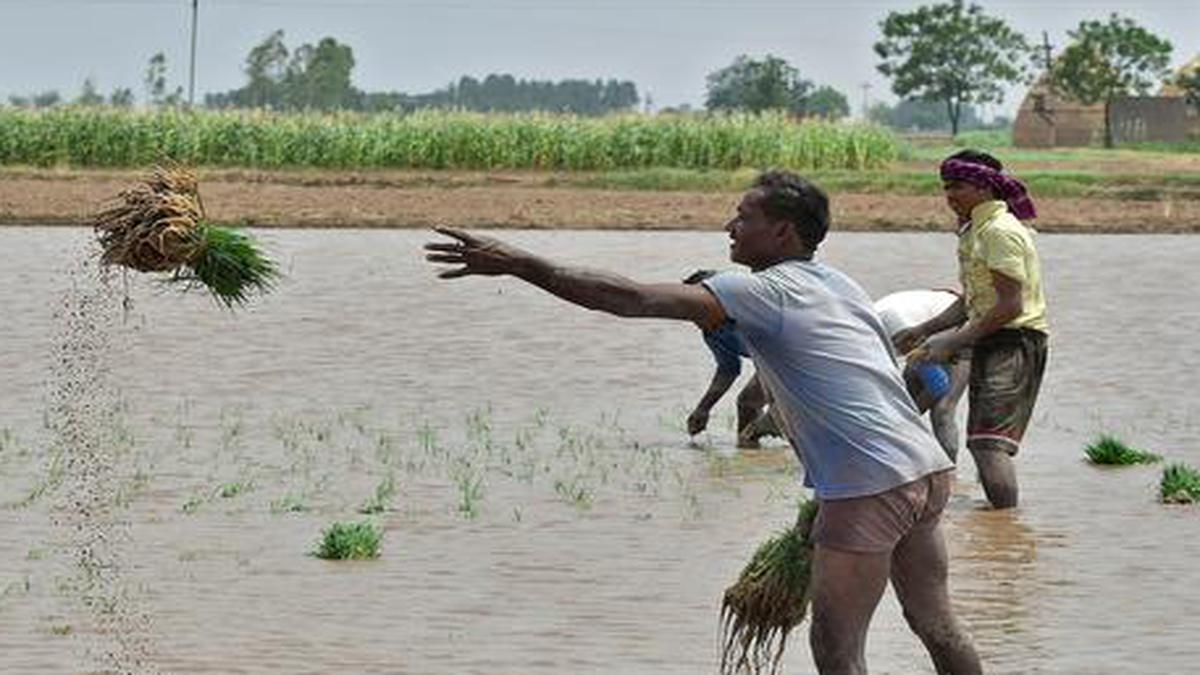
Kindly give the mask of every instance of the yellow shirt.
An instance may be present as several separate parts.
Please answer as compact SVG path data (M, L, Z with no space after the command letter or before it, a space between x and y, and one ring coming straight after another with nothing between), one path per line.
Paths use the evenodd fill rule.
M1023 312L1004 328L1029 328L1048 333L1048 326L1039 259L1034 243L1033 230L1019 221L1009 211L1005 202L996 200L981 203L972 210L970 225L959 234L958 255L960 270L960 280L963 286L968 317L973 320L983 316L995 306L997 300L991 273L996 272L1021 283Z

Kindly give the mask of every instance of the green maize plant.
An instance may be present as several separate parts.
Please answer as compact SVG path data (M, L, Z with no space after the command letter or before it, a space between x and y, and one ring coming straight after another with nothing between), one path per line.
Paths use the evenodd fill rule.
M578 171L660 168L708 169L783 168L798 170L861 170L881 168L898 157L898 144L891 132L877 126L794 119L782 113L647 116L635 114L590 118L548 113L491 114L429 110L410 113L279 113L263 111L181 110L144 111L124 109L66 106L43 110L0 108L0 165L134 167L168 160L195 166L277 168L528 169Z

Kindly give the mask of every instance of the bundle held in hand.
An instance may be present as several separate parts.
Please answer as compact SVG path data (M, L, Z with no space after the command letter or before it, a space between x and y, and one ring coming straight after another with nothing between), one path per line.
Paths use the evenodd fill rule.
M779 671L786 642L791 630L803 620L810 600L809 589L812 556L811 529L818 511L818 501L805 501L800 506L797 522L793 528L777 535L760 545L733 585L725 591L721 611L722 645L721 673Z
M266 292L279 276L277 266L263 254L250 236L236 230L214 226L205 222L195 172L180 166L159 166L141 183L119 194L115 203L95 216L94 226L103 250L102 263L122 266L141 272L172 272L170 282L182 282L187 287L202 285L226 306L243 305L251 291Z

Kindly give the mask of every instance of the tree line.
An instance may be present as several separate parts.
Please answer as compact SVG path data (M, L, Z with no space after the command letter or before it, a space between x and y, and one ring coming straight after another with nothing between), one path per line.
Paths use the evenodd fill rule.
M1145 95L1158 83L1168 81L1172 44L1115 12L1105 20L1084 20L1068 34L1071 42L1054 57L1001 20L986 13L980 5L951 0L888 14L879 24L881 37L872 47L878 58L877 70L891 80L891 90L901 101L893 107L879 104L864 112L871 120L901 129L959 129L981 126L977 106L1003 102L1006 85L1032 83L1039 70L1042 84L1084 104L1111 103L1122 96ZM593 116L633 110L644 101L633 82L613 79L522 80L507 74L493 74L480 79L467 76L429 93L365 92L353 86L354 54L352 48L330 36L289 50L279 29L251 49L244 64L245 84L237 89L205 95L204 106L288 110L411 111L424 108L449 108L488 112L551 111ZM743 55L707 76L705 106L708 111L748 111L783 110L796 117L843 118L851 112L845 95L832 87L815 84L784 59L770 54L758 59ZM160 52L151 58L144 79L146 104L153 106L182 106L182 87L169 88L165 56ZM73 104L131 106L136 98L130 89L116 89L106 98L89 78ZM14 106L45 107L67 102L55 91L9 98ZM1174 78L1190 103L1200 108L1200 71L1194 70ZM1105 128L1105 141L1111 145L1111 131Z
M278 29L250 51L245 63L246 84L238 89L206 95L205 106L219 108L267 108L279 110L306 110L411 111L422 108L448 108L486 112L510 112L542 110L593 116L634 109L640 101L636 85L630 81L567 79L559 82L519 79L507 74L492 74L481 80L465 76L443 88L425 94L410 94L398 92L365 92L353 86L352 75L355 62L352 48L330 37L289 50L284 41L284 32Z

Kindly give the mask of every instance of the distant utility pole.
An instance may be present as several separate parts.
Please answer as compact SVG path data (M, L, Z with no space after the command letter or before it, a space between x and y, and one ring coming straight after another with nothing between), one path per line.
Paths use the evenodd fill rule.
M1049 40L1047 31L1043 31L1043 43L1042 48L1044 52L1044 61L1047 72L1051 71L1052 63L1052 46Z
M872 86L870 83L865 82L860 85L862 92L862 117L864 120L868 119L869 111L869 92Z
M189 83L188 90L188 104L190 108L194 105L195 81L195 72L197 29L198 5L198 0L192 0L191 48L190 53Z

